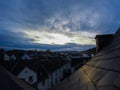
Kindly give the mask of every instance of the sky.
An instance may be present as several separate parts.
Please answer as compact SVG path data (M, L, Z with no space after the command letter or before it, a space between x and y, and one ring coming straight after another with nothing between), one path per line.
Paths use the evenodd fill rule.
M95 47L95 36L99 34L104 34L115 33L120 26L120 0L0 0L0 48L13 49L17 48L18 49L37 49L44 50L48 49L56 51L74 51L85 50L90 48Z

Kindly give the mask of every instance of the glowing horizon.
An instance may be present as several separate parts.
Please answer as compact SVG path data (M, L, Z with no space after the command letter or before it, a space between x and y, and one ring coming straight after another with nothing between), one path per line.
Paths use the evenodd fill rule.
M78 32L70 33L69 31L70 35L67 33L67 34L65 33L55 32L41 31L33 30L31 31L26 31L22 32L27 36L25 37L32 39L32 42L30 43L43 44L58 45L64 45L70 43L72 43L82 45L95 45L95 41L94 39L95 33L93 36L93 33L81 33L83 32L79 33ZM92 37L89 36L92 34Z

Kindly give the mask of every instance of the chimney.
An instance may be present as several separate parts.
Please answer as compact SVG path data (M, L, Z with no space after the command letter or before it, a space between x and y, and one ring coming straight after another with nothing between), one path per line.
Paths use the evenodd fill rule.
M112 40L113 40L114 36L113 34L106 34L102 35L96 35L95 40L96 38L96 53L97 53L104 48L109 45Z

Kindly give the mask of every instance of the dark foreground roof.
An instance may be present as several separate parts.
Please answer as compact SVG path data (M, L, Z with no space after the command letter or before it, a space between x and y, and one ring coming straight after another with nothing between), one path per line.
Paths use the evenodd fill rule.
M72 75L67 79L65 80L61 83L55 87L50 90L120 90L120 28L116 33L113 40L111 44L102 50L92 59L81 68L78 70Z
M35 89L23 81L18 79L18 78L13 75L7 71L2 67L0 65L0 90L37 90Z

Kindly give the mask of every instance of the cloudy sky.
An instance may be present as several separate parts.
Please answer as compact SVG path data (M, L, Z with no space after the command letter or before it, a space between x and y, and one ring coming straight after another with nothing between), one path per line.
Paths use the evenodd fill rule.
M96 34L100 34L115 33L115 31L119 28L120 24L120 0L0 0L0 48L5 48L10 49L14 48L31 49L39 49L46 50L44 49L57 50L83 50L88 49L95 46L95 42L94 38Z

